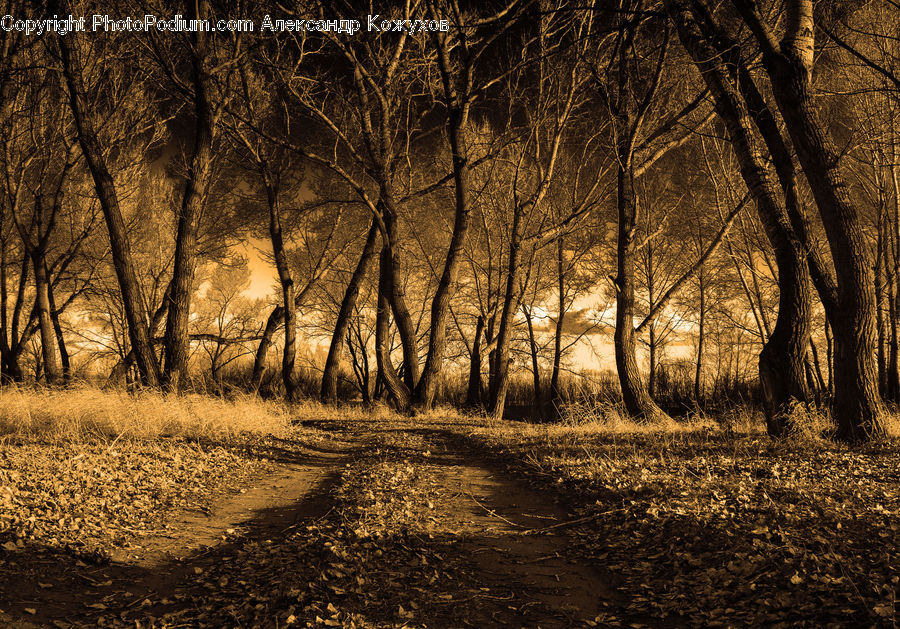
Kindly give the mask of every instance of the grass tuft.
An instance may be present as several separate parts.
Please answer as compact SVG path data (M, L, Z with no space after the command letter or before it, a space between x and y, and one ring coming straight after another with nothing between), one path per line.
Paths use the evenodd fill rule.
M196 394L178 395L155 392L132 393L86 388L59 390L8 387L0 390L0 435L16 437L41 437L78 440L100 436L106 437L148 439L169 436L197 439L221 439L244 433L281 436L289 432L292 412L285 404L261 400L249 395L224 399Z

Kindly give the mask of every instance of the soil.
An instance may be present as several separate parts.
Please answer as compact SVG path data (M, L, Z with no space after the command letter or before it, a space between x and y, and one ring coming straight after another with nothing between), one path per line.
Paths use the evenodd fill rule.
M172 514L166 534L143 538L138 546L111 551L111 562L96 565L83 558L63 557L56 553L33 553L22 557L24 577L0 597L0 625L15 628L115 625L121 619L141 628L140 617L168 618L200 597L216 597L198 577L209 572L229 574L221 568L252 544L280 545L299 531L316 531L313 525L335 510L334 489L349 468L370 463L382 438L372 425L328 426L336 434L329 446L290 460L280 461L275 472L234 493L221 495L209 513L189 511ZM457 626L458 621L471 626L561 627L594 626L593 619L617 597L607 575L566 555L570 546L565 525L573 516L549 497L479 458L438 429L425 432L403 427L391 429L395 437L423 439L434 452L428 462L440 501L434 511L428 539L443 539L442 551L456 553L455 557L440 557L445 563L469 567L457 593L433 592L435 598L452 599L453 606L425 606L407 621L367 619L373 626ZM252 625L282 626L276 618ZM310 624L331 624L314 615ZM228 576L219 581L226 588Z
M498 471L491 470L478 460L457 452L447 458L445 486L456 488L454 497L444 508L444 521L451 530L469 532L462 548L476 560L480 586L507 593L510 601L490 616L493 621L514 626L527 606L540 605L545 615L540 620L540 627L573 627L595 618L602 609L602 602L611 600L614 596L607 577L594 568L576 563L566 557L568 544L564 533L551 527L563 524L571 518L565 511L544 495Z

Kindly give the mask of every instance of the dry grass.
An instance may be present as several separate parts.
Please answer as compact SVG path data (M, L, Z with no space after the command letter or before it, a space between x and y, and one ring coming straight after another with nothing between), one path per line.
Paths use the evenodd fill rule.
M285 405L249 396L225 399L199 395L177 395L154 392L132 393L85 388L58 390L7 387L0 390L0 435L18 437L38 436L61 439L83 439L97 436L148 439L166 436L217 439L228 438L239 434L286 435L290 428L292 411Z
M173 394L149 391L133 393L87 387L64 389L48 389L25 387L0 387L0 437L45 437L51 439L85 439L96 437L151 439L162 437L221 440L243 434L248 435L297 436L297 427L291 424L297 420L319 422L338 421L389 422L400 418L397 413L385 404L366 406L361 404L325 405L311 399L290 405L249 395L240 395L224 398L201 394ZM453 408L439 407L416 417L424 421L457 421L465 417Z
M637 433L660 432L677 432L695 430L701 428L711 428L719 423L700 413L676 421L667 415L652 422L638 422L628 417L621 404L597 403L590 402L582 403L577 402L568 405L562 409L561 426L569 428L576 428L585 433Z

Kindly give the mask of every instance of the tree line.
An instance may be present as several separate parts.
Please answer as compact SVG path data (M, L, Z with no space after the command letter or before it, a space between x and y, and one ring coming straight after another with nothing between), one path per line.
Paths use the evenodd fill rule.
M92 361L112 357L113 371L148 387L189 388L201 354L219 380L229 364L245 361L253 391L276 376L287 399L302 396L299 369L306 339L321 338L327 350L316 364L317 396L332 403L350 386L367 402L377 395L408 411L431 408L452 371L463 383L457 401L502 417L518 364L531 371L533 405L549 418L558 416L574 345L593 333L611 333L622 405L630 417L650 422L667 414L658 402L665 347L680 335L692 339L692 400L708 395L707 374L746 376L745 364L754 365L769 434L788 434L798 405L829 405L839 440L858 442L882 436L885 408L900 398L900 164L897 113L900 108L900 8L894 0L865 2L654 0L518 0L483 3L425 0L396 5L305 0L282 18L339 20L377 12L392 19L448 21L449 29L423 32L180 32L27 34L13 29L0 31L0 188L0 375L5 383L32 377L54 385L73 378L72 347ZM248 299L248 261L238 251L248 241L264 244L277 278L277 299ZM198 0L182 7L185 18L262 19L267 6ZM108 7L73 0L52 2L47 16L109 12ZM172 12L163 5L121 2L114 9L123 15ZM19 16L41 13L46 7L12 1L3 10ZM649 372L640 366L645 345Z

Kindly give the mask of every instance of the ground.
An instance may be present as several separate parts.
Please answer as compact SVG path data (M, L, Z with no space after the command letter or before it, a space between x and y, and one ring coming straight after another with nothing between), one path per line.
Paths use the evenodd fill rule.
M611 433L580 427L546 428L472 418L297 419L291 435L213 441L178 439L52 443L33 438L8 439L0 448L0 625L14 627L256 627L357 627L798 626L896 626L900 516L898 446L894 443L853 451L822 442L773 445L758 434L708 426L665 433Z

